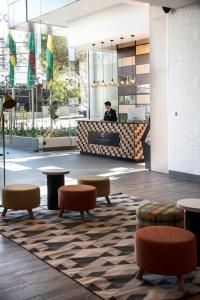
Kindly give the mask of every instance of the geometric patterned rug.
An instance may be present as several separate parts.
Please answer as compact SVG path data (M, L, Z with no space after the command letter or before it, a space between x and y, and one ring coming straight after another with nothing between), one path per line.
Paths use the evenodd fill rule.
M115 194L110 196L112 206L107 206L104 198L98 198L96 209L92 210L91 213L85 216L85 222L81 222L79 213L65 212L64 217L60 218L57 211L50 211L41 207L34 210L35 219L28 219L25 211L11 212L8 211L8 215L0 220L0 233L32 253L99 296L103 299L136 300L155 300L188 299L178 292L176 278L172 276L164 276L149 274L145 274L143 280L136 280L135 275L138 268L135 263L134 250L134 233L136 229L136 209L140 203L147 201L134 197L130 197L124 194ZM186 285L191 294L195 294L200 292L200 269L197 270L185 276Z

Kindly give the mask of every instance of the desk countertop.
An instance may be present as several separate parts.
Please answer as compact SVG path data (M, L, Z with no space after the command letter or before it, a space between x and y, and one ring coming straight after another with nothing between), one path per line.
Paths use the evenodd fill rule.
M137 120L139 121L136 120L132 122L117 122L105 121L101 120L103 121L100 121L96 120L98 121L92 120L77 120L77 122L88 122L103 123L107 123L111 124L109 123L113 124L117 123L118 124L146 124L149 122L145 120L146 121L141 121Z

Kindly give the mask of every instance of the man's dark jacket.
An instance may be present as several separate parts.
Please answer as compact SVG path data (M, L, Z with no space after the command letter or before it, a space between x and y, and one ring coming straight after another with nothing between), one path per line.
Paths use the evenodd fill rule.
M115 110L111 108L110 110L105 112L104 117L104 121L117 121L117 117L116 112Z

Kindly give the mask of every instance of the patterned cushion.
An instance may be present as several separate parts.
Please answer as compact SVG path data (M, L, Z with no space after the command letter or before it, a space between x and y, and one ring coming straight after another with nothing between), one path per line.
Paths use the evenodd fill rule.
M138 228L155 225L166 225L180 227L184 228L184 211L183 209L176 206L176 204L170 203L166 203L150 202L143 205L138 208L136 216L137 218L137 224Z

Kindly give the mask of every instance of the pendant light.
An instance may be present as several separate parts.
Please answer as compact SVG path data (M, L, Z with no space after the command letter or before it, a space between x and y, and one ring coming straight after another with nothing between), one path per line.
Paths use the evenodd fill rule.
M136 82L135 78L134 63L134 57L132 54L132 76L131 83L133 86ZM132 38L132 46L133 44L133 38L136 36L132 34L131 36Z
M103 48L104 42L101 42L101 46L102 58L102 83L101 81L100 87L107 87L107 86L104 79L104 53Z
M122 73L120 82L120 86L124 86L125 84L125 82L123 76L123 49L122 51L122 55L121 59L122 63ZM123 42L124 38L122 37L120 37L121 41L121 45Z
M112 78L110 84L111 87L116 87L116 84L114 80L114 70L113 55L113 44L114 40L110 40L111 44L111 48L112 58Z
M96 76L96 66L95 51L95 44L92 44L93 50L93 82L91 86L91 87L96 88L97 87Z

